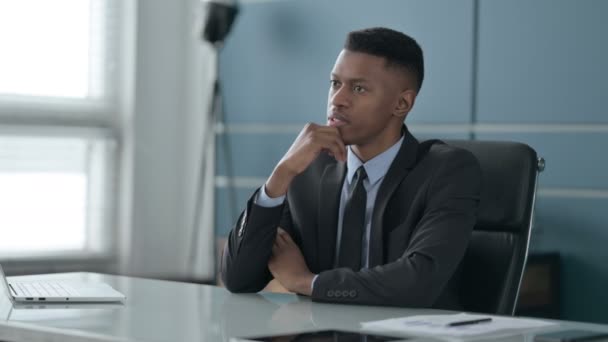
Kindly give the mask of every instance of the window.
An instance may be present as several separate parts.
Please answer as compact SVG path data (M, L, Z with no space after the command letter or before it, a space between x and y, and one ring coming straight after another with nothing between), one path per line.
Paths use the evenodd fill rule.
M111 170L107 169L114 154L110 138L98 136L86 136L84 131L81 136L40 136L5 136L0 136L0 205L3 213L0 217L0 230L3 237L0 241L0 251L5 255L29 255L61 251L70 252L99 250L101 241L90 241L89 231L102 229L101 225L110 212L106 206L108 192L104 185L111 183Z
M120 74L119 62L120 0L0 0L0 213L0 257L30 256L63 253L107 253L113 237L114 197L114 173L117 157L117 140L118 94Z
M0 0L0 48L2 52L0 63L0 94L16 97L27 96L31 98L21 100L32 101L31 97L49 97L75 99L92 99L106 96L105 79L116 66L112 56L115 45L112 41L118 28L117 7L111 0L56 0L51 1L39 0Z

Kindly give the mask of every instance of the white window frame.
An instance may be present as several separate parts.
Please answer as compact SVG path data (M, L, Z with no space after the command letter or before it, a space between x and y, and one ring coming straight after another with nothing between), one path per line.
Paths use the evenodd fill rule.
M89 207L99 200L105 201L103 219L97 223L103 227L96 227L90 221L90 209L87 215L87 250L80 252L51 252L25 256L12 256L0 255L0 260L8 273L26 273L70 270L90 266L98 270L117 264L118 220L119 184L118 173L121 157L121 147L122 125L126 100L127 78L124 72L131 42L127 42L134 29L132 17L134 0L94 0L99 4L103 2L106 14L93 30L103 31L104 35L98 47L103 50L96 72L102 73L99 89L94 89L91 97L83 99L69 99L20 95L0 95L0 134L11 135L77 137L105 142L108 147L107 161L103 168L105 183L94 192L101 196L95 199L89 198ZM113 16L111 28L108 22L109 16ZM101 186L89 182L89 186Z

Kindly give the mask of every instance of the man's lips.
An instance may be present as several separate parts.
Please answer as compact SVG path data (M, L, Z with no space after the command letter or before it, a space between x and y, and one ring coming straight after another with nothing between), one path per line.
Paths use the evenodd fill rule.
M328 117L327 125L331 127L340 127L345 125L349 123L349 121L343 116L338 114L334 114Z

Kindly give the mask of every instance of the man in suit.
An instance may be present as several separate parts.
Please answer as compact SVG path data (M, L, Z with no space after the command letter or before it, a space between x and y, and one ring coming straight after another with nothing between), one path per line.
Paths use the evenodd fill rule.
M264 288L273 277L290 291L309 296L315 301L342 303L459 309L459 265L469 241L479 200L481 172L478 162L471 153L436 141L420 143L411 135L403 122L412 108L423 81L424 72L422 50L415 40L402 33L383 27L350 32L331 72L327 111L327 125L307 124L275 168L265 184L254 193L230 234L222 258L222 280L231 292L257 292Z

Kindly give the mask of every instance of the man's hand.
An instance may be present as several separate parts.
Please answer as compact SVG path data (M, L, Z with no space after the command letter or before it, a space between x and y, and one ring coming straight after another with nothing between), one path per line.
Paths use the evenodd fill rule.
M310 296L312 292L312 282L314 275L308 268L300 250L288 233L279 227L273 247L273 254L269 261L268 267L273 276L286 288L290 291Z
M305 126L289 149L279 163L289 171L295 174L298 174L305 170L310 164L322 151L326 151L332 155L338 160L342 161L346 161L346 148L342 140L340 133L336 127L324 126L310 123Z
M265 191L271 198L279 197L285 194L293 178L305 170L317 157L324 150L339 161L346 161L346 147L343 142L340 133L336 127L324 126L308 123L300 133L289 149L276 166L272 174L265 184Z

